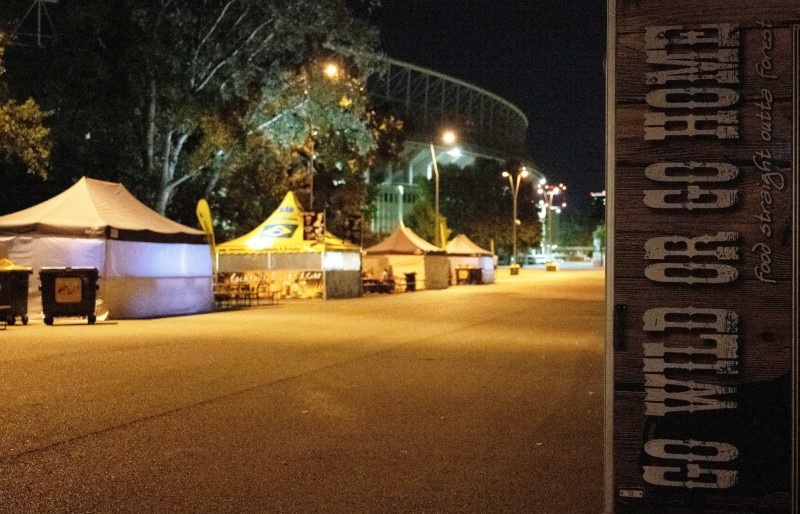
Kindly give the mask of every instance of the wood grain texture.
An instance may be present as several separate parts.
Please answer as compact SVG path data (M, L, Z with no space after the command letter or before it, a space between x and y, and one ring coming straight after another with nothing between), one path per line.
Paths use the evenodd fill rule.
M785 417L790 397L794 345L792 299L794 292L797 221L791 212L798 193L792 185L798 156L793 154L798 122L792 102L797 102L792 25L800 22L800 3L793 0L736 1L654 0L620 0L612 3L612 17L615 21L613 94L614 146L611 150L613 181L613 284L614 290L609 312L617 305L627 306L614 341L621 346L613 351L613 450L614 460L613 491L615 512L791 512L792 506L790 420ZM670 329L662 332L644 331L644 312L657 307L729 309L739 314L736 373L730 374L667 367L663 377L736 387L736 408L658 417L645 415L644 344L659 343L675 350L666 359L686 359L683 348L707 345L695 331ZM671 68L648 63L644 37L648 26L680 25L688 28L730 22L739 25L739 81L731 84L706 81L647 84L647 74ZM738 462L730 464L739 474L739 484L728 490L704 491L649 485L643 478L644 467L655 460L643 450L647 440L656 437L732 442L742 451ZM656 237L712 235L724 231L737 233L738 260L695 259L691 261L733 265L739 277L726 284L662 283L646 277L646 267L659 262L689 263L687 256L670 256L661 261L645 258L645 242ZM734 105L722 109L737 111L738 138L720 139L713 136L671 137L660 140L645 140L646 114L663 113L671 116L714 114L718 109L667 108L650 105L657 101L651 91L694 87L727 88L739 95ZM661 162L728 162L738 167L738 176L727 183L693 183L703 189L736 190L736 203L721 209L664 209L645 204L645 191L685 190L686 183L653 180L645 174L646 167ZM758 154L769 154L768 171L775 171L783 182L782 188L768 183L757 166ZM758 74L765 58L772 64L773 79ZM687 194L670 195L668 202L690 201ZM680 460L665 459L665 465L680 465ZM764 50L765 38L771 37L772 47ZM766 33L761 25L773 25ZM765 262L764 247L770 251Z
M765 87L771 88L775 100L787 100L791 98L791 83L785 79L791 76L791 52L792 32L790 27L773 28L773 49L769 51L775 66L773 72L780 80L769 80L761 78L757 73L756 65L762 57L763 37L763 28L756 26L740 27L741 39L739 70L740 82L736 84L724 85L740 92L743 100L756 100L760 95L760 90ZM669 84L661 86L651 86L646 83L647 73L663 68L654 67L647 63L644 45L644 32L620 35L617 42L617 55L618 71L616 75L618 104L643 103L646 95L655 87L674 87Z
M640 32L645 26L697 23L738 23L745 27L752 26L759 20L768 19L778 26L789 26L792 20L800 20L797 4L792 0L766 0L756 1L706 0L701 2L694 0L671 0L667 2L655 0L617 0L616 21L618 34L626 34Z
M662 161L712 160L717 159L744 165L751 163L755 153L770 147L773 159L778 165L787 166L791 159L791 145L792 131L790 102L776 102L772 110L773 122L772 142L766 143L761 138L762 123L756 116L758 109L753 101L739 109L739 138L723 140L711 137L675 137L660 141L645 141L644 136L644 127L645 113L652 112L651 108L645 104L623 105L617 107L616 116L618 121L616 146L617 154L617 166L646 165Z

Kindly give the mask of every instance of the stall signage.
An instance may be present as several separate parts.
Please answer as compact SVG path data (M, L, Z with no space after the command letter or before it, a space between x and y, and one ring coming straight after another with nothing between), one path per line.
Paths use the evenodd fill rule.
M324 211L308 211L304 213L303 220L304 220L303 229L303 239L309 241L324 242L325 228L326 221Z
M344 228L343 235L345 240L355 243L361 244L362 238L363 217L359 216L357 217L349 216L344 219Z
M795 0L759 2L619 1L609 3L609 176L609 219L613 255L609 262L608 401L606 512L797 512L798 184L798 147L800 143L800 11Z

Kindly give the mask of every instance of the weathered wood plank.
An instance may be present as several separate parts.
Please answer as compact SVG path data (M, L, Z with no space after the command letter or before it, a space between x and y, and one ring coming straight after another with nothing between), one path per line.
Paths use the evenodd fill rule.
M761 138L762 121L757 117L761 109L751 102L739 110L739 138L722 140L710 137L676 137L665 140L645 141L645 114L653 111L649 106L642 104L618 106L616 111L617 123L616 146L617 166L646 165L661 161L724 160L737 164L751 163L756 152L771 149L772 160L782 166L787 166L791 162L792 114L792 104L788 102L775 102L772 111L771 139L768 143Z
M729 0L672 0L668 2L660 1L622 0L616 2L616 14L617 33L624 34L640 32L642 27L656 25L669 25L687 23L690 19L698 23L738 23L744 26L752 26L759 20L772 20L776 26L787 26L790 20L799 18L797 4L792 0L764 0L756 2L750 1L733 2Z
M611 493L615 512L753 511L788 512L797 504L797 489L789 483L798 463L791 461L791 417L794 361L793 298L797 288L796 241L796 192L798 115L798 45L796 24L800 23L800 5L796 1L766 0L757 3L734 0L693 1L621 0L611 4L611 21L615 23L612 104L614 144L610 150L614 212L613 300L609 306L609 323L614 323L613 358L614 473ZM714 464L690 458L698 444L719 453ZM718 239L704 242L690 239L718 234ZM697 167L696 162L724 164Z
M774 80L762 78L759 73L765 45L772 46L766 53L771 58L773 69L768 73L782 79L791 76L792 31L789 27L772 30L772 36L765 36L763 28L755 27L747 30L741 29L742 47L739 57L739 83L728 85L740 94L743 100L757 100L761 95L761 88L770 87L775 100L786 100L791 98L791 84L786 80ZM617 90L617 102L622 104L631 103L644 103L647 94L656 87L647 83L647 73L668 68L658 67L647 63L645 51L645 38L644 33L621 35L617 44L617 61L620 69L616 76ZM658 87L671 87L669 83Z

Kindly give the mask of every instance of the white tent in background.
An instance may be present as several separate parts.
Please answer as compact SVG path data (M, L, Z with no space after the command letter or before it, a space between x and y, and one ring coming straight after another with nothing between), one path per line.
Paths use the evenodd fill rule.
M491 252L480 247L471 240L465 234L460 234L447 243L445 248L450 264L451 275L455 283L458 268L474 268L481 269L481 283L494 283L495 275L494 257Z
M99 270L98 314L107 310L112 318L147 318L208 312L213 309L211 256L203 232L167 219L137 200L122 184L101 181L83 177L74 185L57 196L30 208L0 217L0 258L6 257L16 264L33 268L34 277L43 266L68 267L95 267ZM38 280L30 280L31 303L35 305L38 294Z
M448 275L449 271L447 257L443 250L421 238L410 229L404 226L401 222L393 232L382 241L364 250L363 266L364 272L376 277L380 277L384 269L391 269L397 282L402 282L406 273L415 273L416 289L443 289L448 287L449 281Z

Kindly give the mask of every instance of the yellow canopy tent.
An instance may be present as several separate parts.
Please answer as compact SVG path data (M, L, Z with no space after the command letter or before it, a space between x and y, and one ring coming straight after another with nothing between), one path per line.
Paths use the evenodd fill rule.
M217 246L216 250L219 255L227 255L265 253L301 253L331 251L339 251L360 252L359 247L338 238L326 231L323 243L313 240L303 240L304 213L292 192L288 192L279 206L263 223L247 234Z
M273 290L278 288L284 296L307 297L352 297L361 295L361 260L360 247L345 241L325 231L323 241L305 240L303 236L304 218L307 214L302 210L293 193L289 192L275 211L260 225L245 235L215 246L220 281L258 282L262 288L264 282L268 282Z

